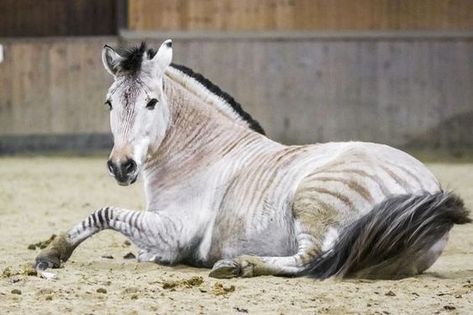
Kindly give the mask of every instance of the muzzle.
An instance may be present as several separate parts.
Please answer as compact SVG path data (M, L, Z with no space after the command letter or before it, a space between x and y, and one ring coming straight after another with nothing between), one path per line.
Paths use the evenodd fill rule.
M107 166L110 173L116 180L118 184L124 186L132 184L136 181L138 175L136 162L132 159L128 158L124 161L118 160L120 161L114 161L110 158L107 162Z

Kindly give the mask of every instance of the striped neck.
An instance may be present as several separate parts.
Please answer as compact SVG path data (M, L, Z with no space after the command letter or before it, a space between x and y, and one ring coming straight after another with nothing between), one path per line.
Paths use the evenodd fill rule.
M167 69L166 73L169 78L183 87L191 94L195 95L204 102L212 106L217 111L231 119L236 123L251 129L262 134L266 134L258 122L242 109L241 105L237 102L230 95L223 91L217 86L200 74L182 65L173 64Z

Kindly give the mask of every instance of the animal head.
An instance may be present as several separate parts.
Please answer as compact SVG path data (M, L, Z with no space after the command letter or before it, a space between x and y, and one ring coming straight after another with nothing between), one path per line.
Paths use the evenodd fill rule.
M147 48L144 42L141 46L126 50L116 50L106 45L102 51L102 59L105 69L115 78L107 93L105 103L110 110L110 123L114 141L114 145L107 164L110 173L120 185L128 185L135 182L149 155L156 151L163 139L169 123L170 110L163 89L165 69L170 66L172 59L172 40L166 40L157 51Z

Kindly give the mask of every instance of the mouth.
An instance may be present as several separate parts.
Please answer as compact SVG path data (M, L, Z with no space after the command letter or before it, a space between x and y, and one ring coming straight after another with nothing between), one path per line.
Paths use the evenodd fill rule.
M133 177L129 177L125 179L118 179L115 177L116 182L117 180L118 185L123 186L128 186L134 184L138 178L138 175L134 175Z
M118 184L121 186L126 186L134 184L137 180L138 176L138 173L124 177L126 178L118 178L117 176L113 176Z

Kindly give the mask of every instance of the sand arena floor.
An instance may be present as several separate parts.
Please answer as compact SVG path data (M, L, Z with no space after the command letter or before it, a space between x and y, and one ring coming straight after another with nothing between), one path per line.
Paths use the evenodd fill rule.
M323 282L305 278L288 279L268 276L248 279L217 280L207 277L208 270L183 266L169 267L122 258L129 252L135 252L133 245L127 245L123 236L110 231L102 232L80 246L63 269L54 270L57 280L48 280L28 274L27 266L40 250L27 249L30 244L45 240L52 234L64 231L97 208L107 205L142 209L144 198L140 184L129 187L119 187L106 173L105 158L60 158L56 157L28 158L0 158L0 313L47 314L71 313L100 314L236 313L309 314L473 314L473 225L454 227L448 247L436 264L424 275L399 281L329 280ZM464 198L469 208L473 210L473 164L437 164L429 164L446 188L455 190Z

